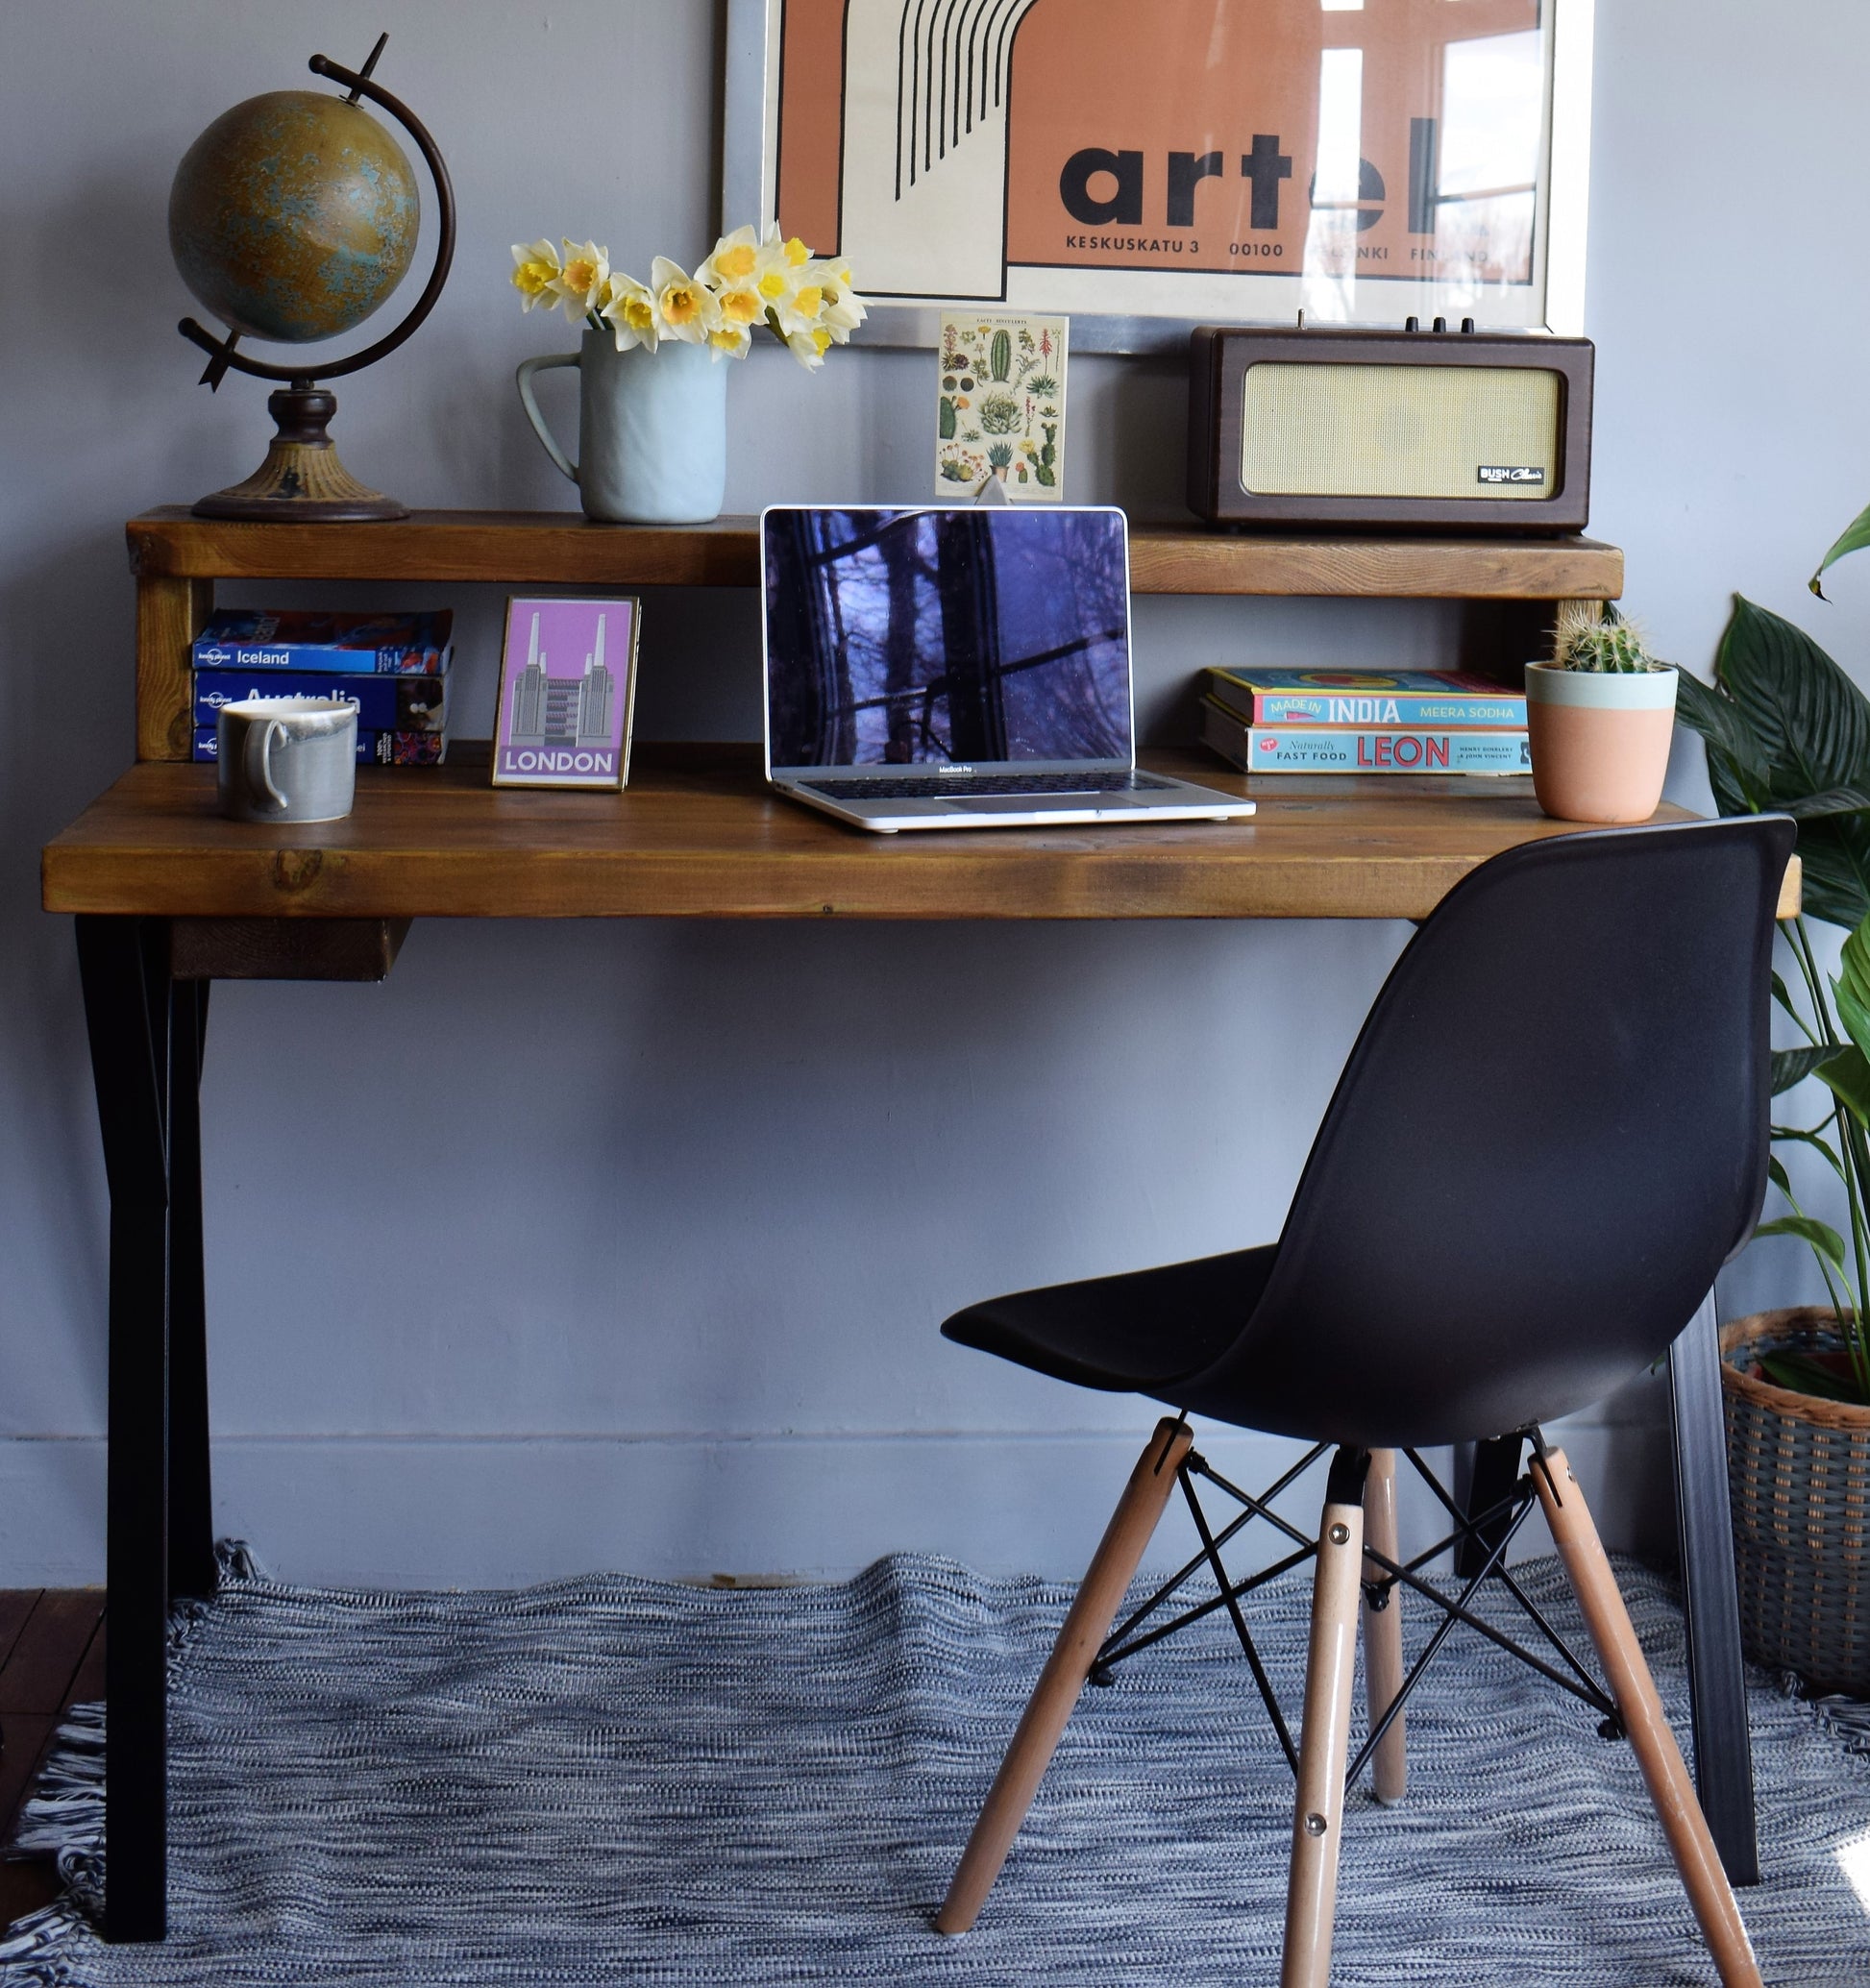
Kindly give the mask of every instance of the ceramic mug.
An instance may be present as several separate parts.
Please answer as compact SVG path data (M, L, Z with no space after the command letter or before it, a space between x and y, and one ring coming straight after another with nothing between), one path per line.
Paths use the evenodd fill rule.
M217 715L218 787L221 812L234 820L256 822L313 822L339 819L350 814L354 801L357 707L345 700L327 698L251 698L224 705Z
M720 514L725 496L726 443L726 382L732 365L704 345L665 339L654 352L639 347L618 353L611 332L585 331L578 353L529 357L517 367L516 383L527 417L555 466L578 487L585 515L603 522L686 524L708 522ZM580 380L579 453L577 462L566 456L537 405L531 383L536 373L556 368L577 368Z

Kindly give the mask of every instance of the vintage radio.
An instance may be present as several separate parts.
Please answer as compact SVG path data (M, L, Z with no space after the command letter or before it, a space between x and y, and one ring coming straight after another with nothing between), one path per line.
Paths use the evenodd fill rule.
M1192 335L1188 503L1198 515L1215 523L1543 532L1582 531L1587 520L1593 346L1586 339L1514 333L1448 332L1438 319L1435 331L1272 330L1200 326Z

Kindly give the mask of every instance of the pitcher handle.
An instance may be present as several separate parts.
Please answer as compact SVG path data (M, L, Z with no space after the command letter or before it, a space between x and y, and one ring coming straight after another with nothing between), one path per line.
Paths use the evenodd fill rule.
M568 458L552 432L534 398L531 381L534 374L548 369L579 367L580 355L577 352L529 357L521 362L516 371L516 382L522 405L533 430L554 465L575 484L580 481L578 466Z

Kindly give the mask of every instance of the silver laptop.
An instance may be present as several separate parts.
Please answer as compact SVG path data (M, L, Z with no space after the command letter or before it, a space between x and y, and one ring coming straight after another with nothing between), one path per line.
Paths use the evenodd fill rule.
M771 507L762 514L767 774L776 790L868 830L898 830L1071 822L1237 819L1254 814L1253 802L1135 767L1126 519L1117 507L999 507L900 509Z

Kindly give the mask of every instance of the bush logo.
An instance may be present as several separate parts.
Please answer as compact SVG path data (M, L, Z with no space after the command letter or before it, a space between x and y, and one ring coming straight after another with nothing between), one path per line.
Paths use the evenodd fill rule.
M1543 485L1545 479L1543 466L1530 465L1483 465L1478 466L1477 480L1484 485Z

